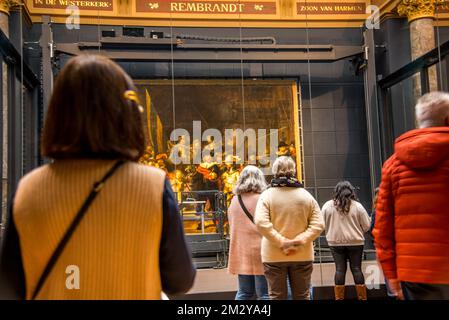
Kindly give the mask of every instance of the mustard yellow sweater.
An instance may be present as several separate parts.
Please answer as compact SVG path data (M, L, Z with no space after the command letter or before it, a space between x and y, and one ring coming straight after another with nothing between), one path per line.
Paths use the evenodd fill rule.
M42 299L161 299L161 284L159 266L159 249L162 225L162 197L165 175L160 170L132 163L125 163L106 183L104 188L94 201L57 262L37 298ZM57 160L52 164L41 167L28 174L20 181L13 205L13 216L19 236L25 274L27 298L30 297L45 266L56 246L89 193L93 183L101 178L112 165L114 161L102 160ZM73 287L73 265L79 270L79 289Z

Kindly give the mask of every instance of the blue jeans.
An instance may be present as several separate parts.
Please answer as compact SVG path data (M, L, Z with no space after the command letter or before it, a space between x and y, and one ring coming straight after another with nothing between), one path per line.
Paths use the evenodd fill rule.
M387 296L390 298L395 298L397 297L392 290L389 285L387 280L384 275L385 281L385 285L387 293Z
M235 300L250 300L255 297L259 300L267 300L269 299L267 282L264 275L238 275L238 279L239 287L236 296Z

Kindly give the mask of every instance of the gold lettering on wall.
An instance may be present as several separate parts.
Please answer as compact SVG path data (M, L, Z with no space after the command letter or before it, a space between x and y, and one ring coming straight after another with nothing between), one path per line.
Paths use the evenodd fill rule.
M315 3L297 2L297 15L303 15L307 14L314 15L341 14L365 14L366 7L366 3L351 3L331 2Z
M113 0L85 1L87 0L33 0L33 8L60 9L65 9L69 6L77 6L81 10L96 10L109 11L113 11Z
M273 1L272 2L262 1L258 2L234 1L196 1L180 0L176 1L166 0L136 0L136 11L139 12L166 13L170 13L211 14L261 14L277 14L277 2Z
M216 4L208 3L180 3L172 2L170 8L171 12L198 12L221 13L243 13L244 4L222 4L214 3Z

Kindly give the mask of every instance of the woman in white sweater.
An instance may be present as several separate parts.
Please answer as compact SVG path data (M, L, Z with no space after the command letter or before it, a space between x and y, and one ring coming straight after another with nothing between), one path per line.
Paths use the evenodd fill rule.
M324 217L326 238L331 250L336 265L335 282L335 286L334 291L336 300L344 300L345 279L347 268L347 261L349 260L351 272L352 272L356 286L358 300L367 300L367 295L365 281L361 268L365 238L363 234L370 230L370 218L367 212L357 200L355 190L349 181L342 181L336 185L333 199L325 203L322 209L322 213Z

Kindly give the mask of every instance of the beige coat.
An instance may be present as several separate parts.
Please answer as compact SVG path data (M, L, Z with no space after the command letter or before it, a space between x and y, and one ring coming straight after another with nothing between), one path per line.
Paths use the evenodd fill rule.
M311 194L302 188L282 187L268 188L260 197L256 208L255 221L259 231L263 236L261 252L262 252L262 262L282 262L305 261L314 261L313 241L320 235L324 228L324 221L318 204ZM296 252L287 256L281 249L282 243L285 240L299 238L304 240L306 244L300 247Z
M228 216L230 227L230 249L229 254L228 269L231 274L248 275L263 275L264 271L261 259L261 246L262 236L258 231L254 223L251 222L245 214L240 206L237 196L234 196L228 209ZM256 193L247 193L242 195L242 199L249 212L254 216L256 205L260 195Z

